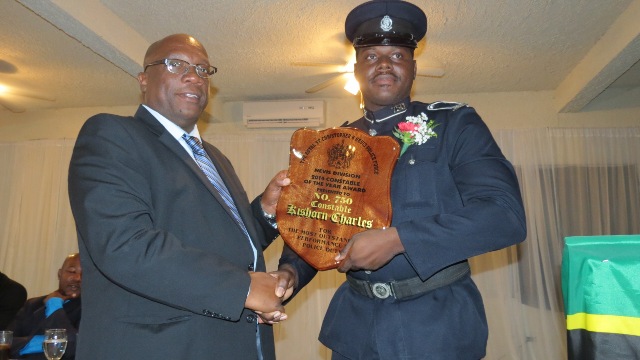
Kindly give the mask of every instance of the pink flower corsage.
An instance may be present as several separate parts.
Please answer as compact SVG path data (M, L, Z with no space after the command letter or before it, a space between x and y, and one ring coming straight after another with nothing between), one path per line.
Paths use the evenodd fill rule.
M432 137L438 137L434 130L434 128L438 126L433 120L428 119L427 115L424 112L417 116L410 116L406 117L406 121L399 123L393 133L396 137L400 139L403 144L401 149L400 156L407 150L409 146L414 144L421 145Z

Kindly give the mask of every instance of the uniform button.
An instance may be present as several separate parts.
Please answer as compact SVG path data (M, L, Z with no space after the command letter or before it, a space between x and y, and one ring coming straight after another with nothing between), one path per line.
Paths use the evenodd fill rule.
M248 266L248 270L250 271L254 271L254 266L255 265L251 264Z
M246 320L249 323L253 323L255 319L255 315L247 315Z

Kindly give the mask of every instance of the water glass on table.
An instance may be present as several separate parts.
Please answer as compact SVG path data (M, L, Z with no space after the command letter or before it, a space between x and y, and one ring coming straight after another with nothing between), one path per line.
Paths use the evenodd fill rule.
M43 345L44 354L48 360L60 360L63 356L67 346L67 336L66 329L46 329L45 332L45 337Z
M9 360L10 358L11 348L11 344L13 339L13 335L12 331L0 331L0 360Z

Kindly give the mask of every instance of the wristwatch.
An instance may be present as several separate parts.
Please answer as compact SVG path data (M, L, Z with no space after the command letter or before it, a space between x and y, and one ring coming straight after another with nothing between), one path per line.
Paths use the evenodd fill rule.
M276 215L274 214L267 213L263 208L262 210L264 219L275 229L277 229Z

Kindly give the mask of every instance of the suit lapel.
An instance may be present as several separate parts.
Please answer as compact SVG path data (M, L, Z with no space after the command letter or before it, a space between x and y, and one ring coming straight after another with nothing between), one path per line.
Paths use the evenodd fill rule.
M135 117L139 119L154 133L158 136L159 141L177 155L180 159L206 187L215 199L225 210L229 216L233 219L233 214L230 208L226 204L220 194L211 183L204 173L193 159L182 146L162 125L159 121L141 105L136 113ZM234 191L227 185L231 183L226 175L228 171L223 171L220 167L220 162L217 156L213 156L214 151L210 151L211 145L205 143L205 149L212 160L224 182L228 187L232 197L238 206L237 202L238 196L237 191ZM255 236L255 231L249 227L247 222L246 213L239 208L240 214L252 238Z
M254 220L252 211L245 192L238 177L226 158L219 150L212 145L206 142L202 142L205 150L214 164L231 195L235 203L241 218L243 221L256 248L260 248L258 244L256 244L257 232L254 226Z

